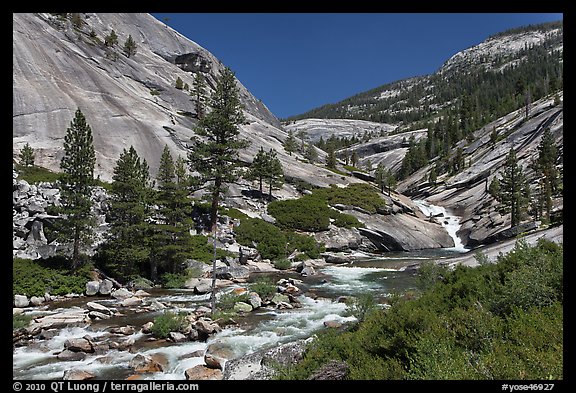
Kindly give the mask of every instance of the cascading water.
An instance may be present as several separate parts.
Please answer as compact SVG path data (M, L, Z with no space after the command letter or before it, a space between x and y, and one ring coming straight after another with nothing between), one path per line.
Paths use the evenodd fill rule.
M461 227L458 217L449 213L444 207L434 205L424 200L414 200L414 203L417 205L424 215L429 216L439 216L441 224L452 238L454 240L455 246L448 249L455 251L464 253L470 251L463 244L461 240L457 235L457 232Z

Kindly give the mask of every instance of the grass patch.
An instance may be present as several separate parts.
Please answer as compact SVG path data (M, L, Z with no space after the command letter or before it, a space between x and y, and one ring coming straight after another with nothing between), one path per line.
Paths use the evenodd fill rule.
M15 167L18 174L18 178L24 180L30 184L36 184L42 182L48 182L52 183L57 181L60 175L59 173L50 170L46 168L34 165L35 166L23 166L19 164L16 164Z
M20 315L13 315L13 330L15 330L26 327L30 322L32 320L32 316L30 315L18 314Z
M162 338L167 338L170 332L177 332L183 327L185 320L185 316L184 314L167 311L155 318L153 322L154 324L151 330L152 334L157 337Z

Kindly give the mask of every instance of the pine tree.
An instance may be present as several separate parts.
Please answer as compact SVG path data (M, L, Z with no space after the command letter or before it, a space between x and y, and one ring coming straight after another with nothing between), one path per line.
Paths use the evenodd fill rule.
M305 144L307 137L306 133L304 130L300 130L299 132L298 130L297 136L301 141L300 147L299 149L301 153L304 153L305 151Z
M111 197L110 208L107 220L110 224L110 229L106 242L99 248L98 255L105 269L115 276L126 278L135 275L142 275L143 267L148 263L150 255L148 241L150 233L150 226L147 222L150 216L151 190L151 185L148 166L145 160L141 161L135 149L132 145L128 150L124 149L119 158L114 169L113 180L111 187Z
M30 143L26 143L22 149L19 156L20 164L23 166L27 167L34 166L35 156L34 151L29 144Z
M92 201L90 197L94 179L95 154L93 143L92 131L80 109L76 109L75 116L67 130L64 140L64 155L60 164L62 171L59 181L61 192L61 201L62 205L61 212L66 216L61 222L59 235L65 239L72 241L73 245L71 260L71 267L74 272L80 266L80 249L82 245L87 245L91 242L94 220L91 214Z
M195 106L196 114L198 119L202 119L204 116L206 111L205 107L207 99L206 94L206 84L204 76L198 72L195 76L193 83L193 86L191 94L195 100Z
M175 83L175 88L181 90L183 89L184 85L184 83L182 79L178 76Z
M376 183L379 187L382 193L384 193L384 188L386 184L386 176L385 178L386 172L383 163L379 163L375 171L375 181Z
M196 134L204 140L194 136L192 150L193 154L188 155L191 171L197 173L197 181L201 184L209 184L209 189L211 196L210 224L213 232L215 246L217 215L221 196L226 190L226 183L235 182L239 178L238 165L238 152L249 145L248 141L239 138L239 125L245 121L239 97L239 92L234 74L229 68L225 68L217 81L215 91L210 100L211 111L200 120L195 130ZM216 300L215 289L215 276L216 257L213 261L213 275L211 301L213 314L215 311Z
M294 136L292 131L288 131L288 136L285 141L284 140L283 146L286 152L291 156L293 152L297 151L297 142L295 137Z
M191 239L189 231L192 226L191 213L191 205L188 199L188 183L182 159L178 158L175 162L166 144L161 157L157 178L158 189L156 201L158 209L157 223L154 228L153 245L154 255L151 259L151 278L156 281L158 268L162 267L166 272L177 273L182 264L191 251L190 246Z
M313 164L317 162L318 160L318 154L314 145L310 143L309 145L308 143L305 153L305 157L309 162Z
M110 30L112 31L105 37L105 46L111 47L117 44L118 42L118 37L114 30Z
M353 167L357 167L358 163L358 156L356 151L354 150L351 155L350 161L351 159L351 164Z
M552 208L552 195L556 192L558 175L555 164L557 159L557 151L554 140L549 128L546 128L538 147L539 154L535 165L537 172L541 175L540 182L540 198L541 202L540 205L546 213L544 217L548 223L549 221Z
M246 178L250 180L257 180L259 183L259 188L260 196L264 195L263 194L263 184L264 180L267 176L268 164L268 156L263 147L260 147L259 151L254 158L250 168L246 174Z
M133 39L131 35L130 34L124 44L124 52L125 54L128 58L136 54L137 48L136 42Z
M518 163L515 152L512 147L506 159L500 182L500 188L499 201L504 205L505 209L511 213L511 228L517 225L521 222L522 216L526 209L529 201L530 191L528 182L521 168Z
M337 161L334 148L331 144L327 152L328 154L326 164L327 167L332 169L336 169Z
M277 157L277 152L271 148L267 154L268 158L267 159L267 179L269 186L269 199L272 200L272 191L274 188L278 188L282 186L284 182L284 177L282 165L280 161Z

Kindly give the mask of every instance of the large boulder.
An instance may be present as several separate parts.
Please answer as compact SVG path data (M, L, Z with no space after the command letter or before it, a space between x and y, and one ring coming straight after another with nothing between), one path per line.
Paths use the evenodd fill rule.
M204 355L204 360L207 367L217 369L224 369L225 362L227 361L235 356L233 349L227 344L222 342L217 341L212 343L208 346Z
M163 368L161 364L153 359L151 356L147 355L138 354L133 358L131 359L128 366L138 373L143 373L162 372Z
M27 307L29 304L29 299L24 295L20 295L16 294L18 295L14 295L14 307L19 308Z
M273 378L277 371L278 367L287 367L292 366L302 360L304 352L308 344L311 342L312 338L295 341L277 346L269 349L261 350L233 359L227 361L223 373L223 379L228 380L268 380Z
M223 375L221 370L216 368L211 368L204 365L198 365L193 367L186 370L185 373L186 380L221 380Z
M100 282L98 281L88 281L86 284L86 290L85 292L87 296L91 296L95 295L99 292L100 286Z

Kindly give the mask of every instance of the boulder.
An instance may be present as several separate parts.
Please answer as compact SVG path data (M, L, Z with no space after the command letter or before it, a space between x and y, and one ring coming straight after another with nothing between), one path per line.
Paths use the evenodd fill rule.
M119 300L123 300L129 298L133 296L133 293L124 288L121 288L114 291L112 291L110 295L114 298Z
M42 296L43 297L32 296L30 299L30 304L33 306L39 306L43 304L45 300L46 299Z
M253 309L256 309L262 306L262 301L258 293L254 292L250 292L248 301L250 305L251 305Z
M311 338L304 340L300 340L278 345L278 346L269 349L261 350L233 359L227 361L223 373L223 379L228 380L268 380L273 378L279 367L287 367L292 366L302 360L304 352L311 339Z
M125 326L112 328L109 330L111 333L125 335L131 335L135 333L135 330L134 326L127 325L129 326Z
M210 368L204 365L198 365L193 367L186 370L185 373L186 380L222 380L223 376L221 369Z
M111 280L107 279L106 279L102 281L101 280L98 291L101 295L110 295L113 288L113 283Z
M142 333L147 334L151 333L153 328L154 324L151 320L150 322L148 322L143 325L142 326Z
M112 316L111 315L96 311L90 311L89 310L88 315L91 319L95 319L100 320L108 319Z
M173 342L182 342L187 341L187 336L179 332L169 332L168 336L168 340L172 341Z
M243 313L247 313L252 311L253 310L253 306L250 304L243 302L236 302L233 307L233 310L236 312Z
M63 350L65 351L60 352L57 356L58 359L62 361L80 361L85 359L87 355L83 352L75 352L68 349Z
M230 346L222 342L217 342L212 343L208 346L204 355L204 360L207 367L215 369L224 369L224 365L226 361L234 357L234 352Z
M81 352L90 353L95 352L91 342L85 338L72 338L65 340L64 347L69 350L75 352Z
M107 307L96 302L89 302L85 304L89 311L95 311L106 314L111 315L112 311L108 308Z
M24 295L14 295L14 307L20 308L27 307L29 304L29 299Z
M151 356L147 355L138 354L133 358L131 359L128 366L138 373L143 373L162 372L163 368L161 364L154 360Z
M276 293L271 300L271 303L277 305L281 303L289 303L290 301L288 296L283 294L277 293Z
M100 287L100 282L98 281L88 281L86 284L86 290L85 292L87 296L92 296L96 295L99 291Z
M63 376L63 380L84 380L91 379L95 377L95 374L91 373L87 371L74 369L69 369L64 371Z
M133 297L126 298L122 300L121 305L124 307L133 307L142 304L143 300L143 299L136 297L133 296Z

